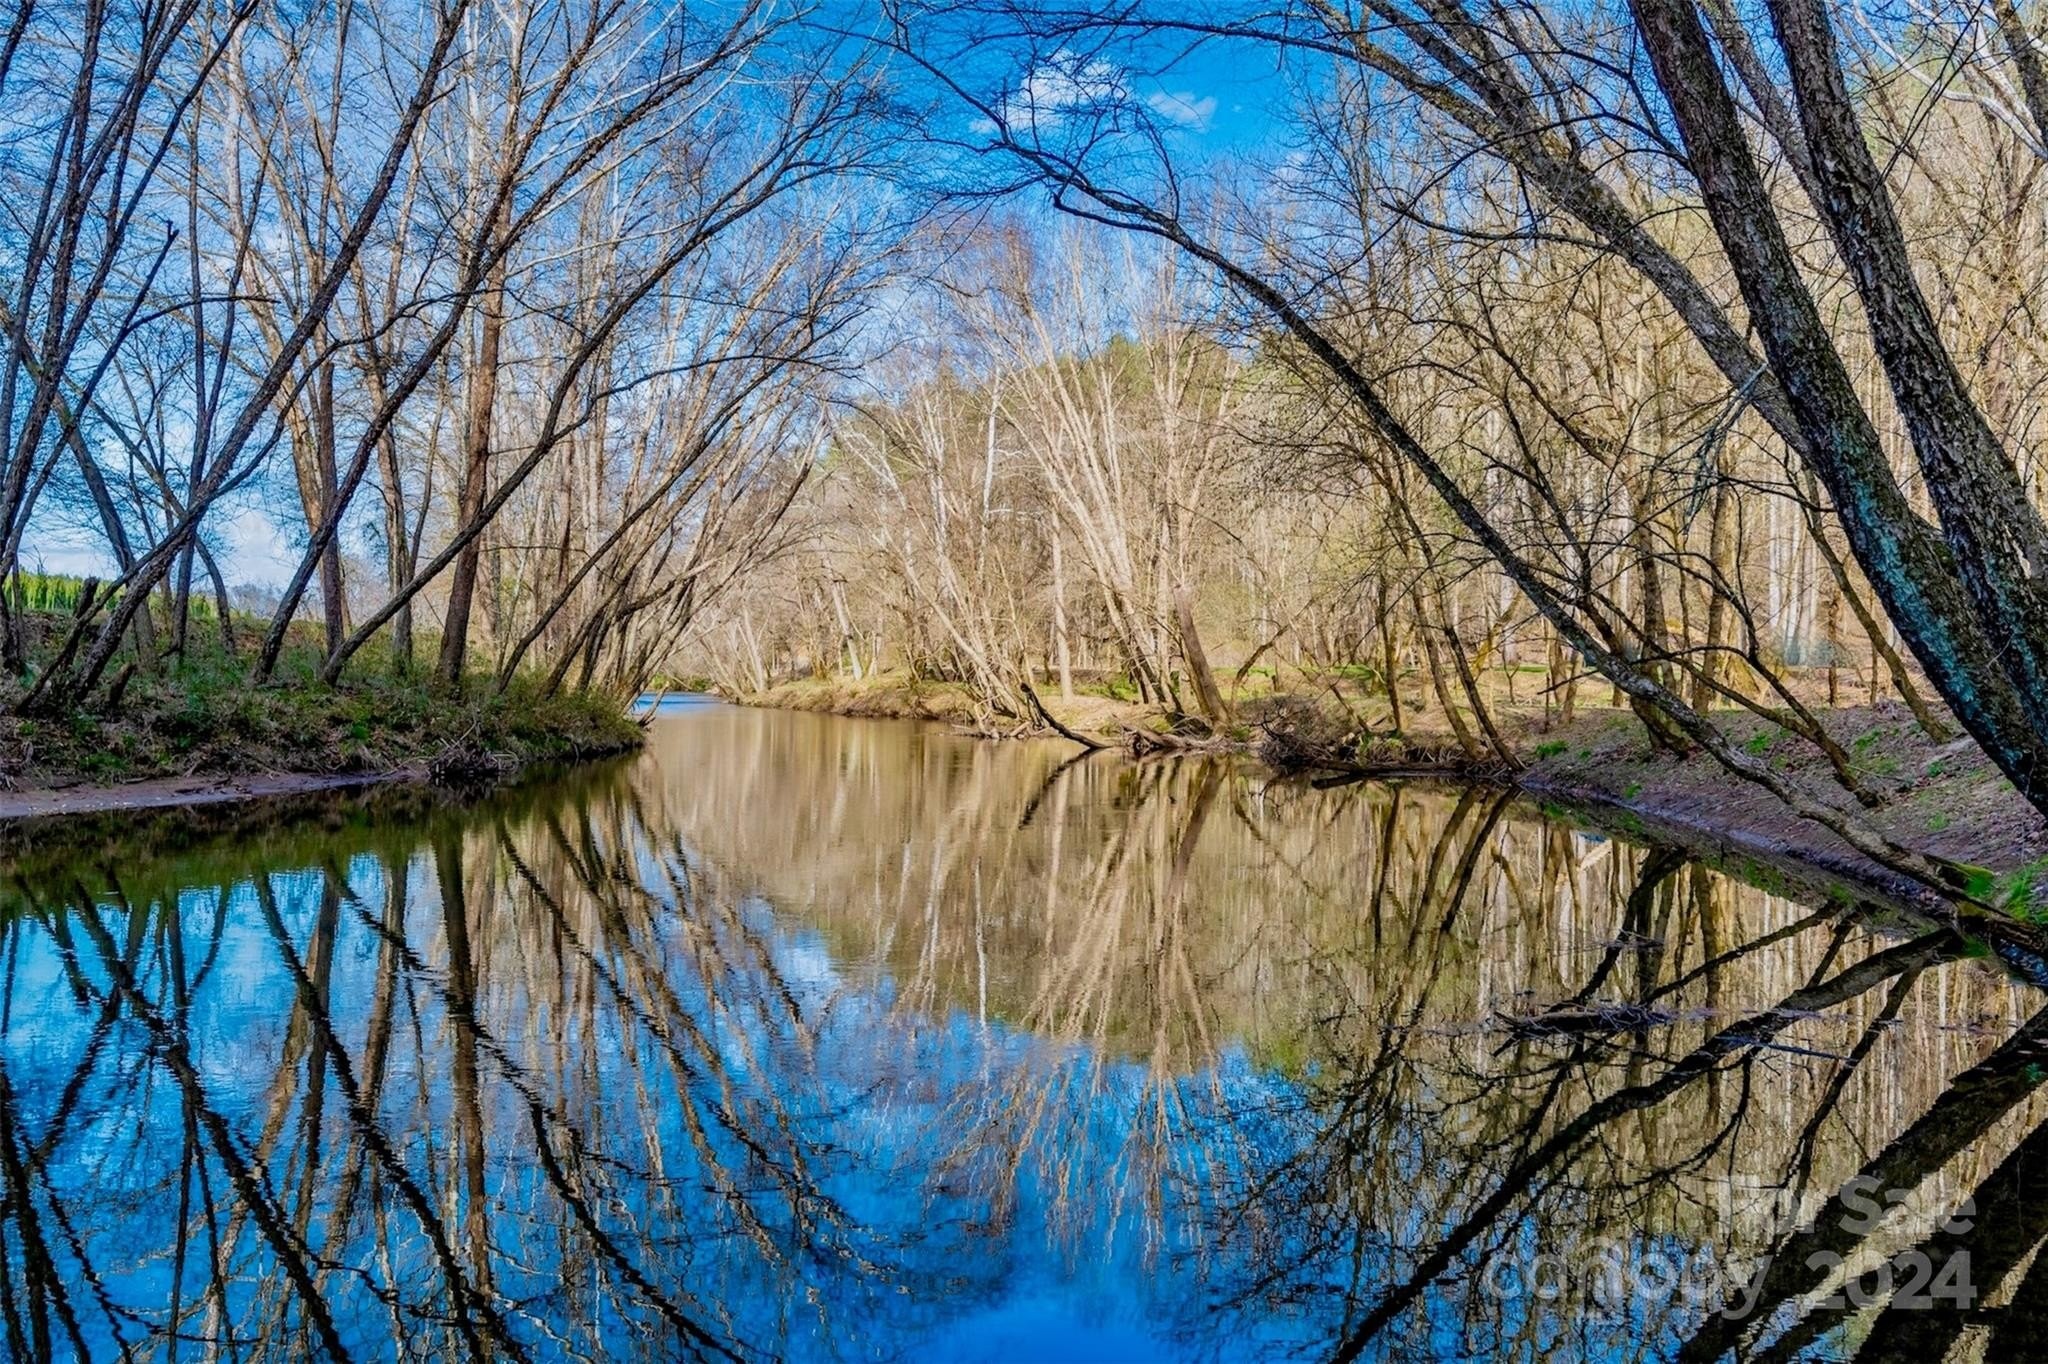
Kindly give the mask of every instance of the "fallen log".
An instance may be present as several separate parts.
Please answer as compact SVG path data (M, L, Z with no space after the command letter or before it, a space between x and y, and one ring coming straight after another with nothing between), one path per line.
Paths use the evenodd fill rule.
M1133 756L1142 757L1165 753L1209 754L1242 752L1246 746L1240 742L1214 735L1190 736L1167 731L1156 731L1125 725L1125 745Z
M1105 750L1109 745L1071 729L1054 717L1039 697L1030 682L1026 680L1020 683L1024 695L1041 719L1058 734L1090 751Z
M1675 1022L1677 1015L1654 1007L1630 1003L1591 1002L1559 1004L1532 1014L1514 1015L1496 1012L1495 1019L1513 1034L1526 1038L1543 1038L1610 1034L1666 1025Z

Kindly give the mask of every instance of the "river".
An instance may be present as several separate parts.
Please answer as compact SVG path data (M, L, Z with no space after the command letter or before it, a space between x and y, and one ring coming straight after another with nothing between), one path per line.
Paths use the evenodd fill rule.
M1584 831L1497 791L1416 783L1312 787L1234 760L1082 758L1066 743L972 741L929 726L670 702L641 757L526 784L475 803L364 795L226 836L50 844L9 867L0 1035L0 1309L11 1358L888 1359L1709 1358L1738 1345L1788 1358L2009 1353L2046 1313L2048 1001L1972 942L1874 909L1801 903L1654 849Z

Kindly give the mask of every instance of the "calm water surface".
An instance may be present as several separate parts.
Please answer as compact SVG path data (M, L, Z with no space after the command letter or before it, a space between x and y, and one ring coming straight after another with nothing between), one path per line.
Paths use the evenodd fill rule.
M1465 1358L2014 1357L2047 1309L2048 1021L2043 998L1968 941L1873 912L1798 903L1650 848L1588 834L1493 793L1404 784L1315 789L1214 760L1070 762L1067 744L982 744L913 725L687 705L657 719L645 757L464 806L367 801L169 850L158 837L26 850L8 869L0 1033L0 1315L12 1358L964 1359Z

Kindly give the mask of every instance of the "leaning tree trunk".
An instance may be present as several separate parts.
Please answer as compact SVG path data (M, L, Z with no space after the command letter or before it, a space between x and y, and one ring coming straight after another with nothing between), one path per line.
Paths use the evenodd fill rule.
M1214 725L1224 724L1228 718L1228 710L1199 636L1187 588L1183 585L1176 591L1174 604L1177 632L1203 714Z

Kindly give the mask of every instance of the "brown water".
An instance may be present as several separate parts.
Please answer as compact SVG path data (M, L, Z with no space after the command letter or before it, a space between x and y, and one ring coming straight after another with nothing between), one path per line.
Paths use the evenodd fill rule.
M1775 1357L2008 1357L2046 1309L2047 1001L1968 941L1882 914L1793 902L1654 849L1583 832L1493 791L1406 784L1313 789L1222 760L1071 760L1071 745L976 742L917 725L685 705L656 720L646 756L458 807L370 799L167 851L160 835L30 851L10 870L0 1029L0 1317L14 1358L1039 1359L1712 1357L1735 1347Z

